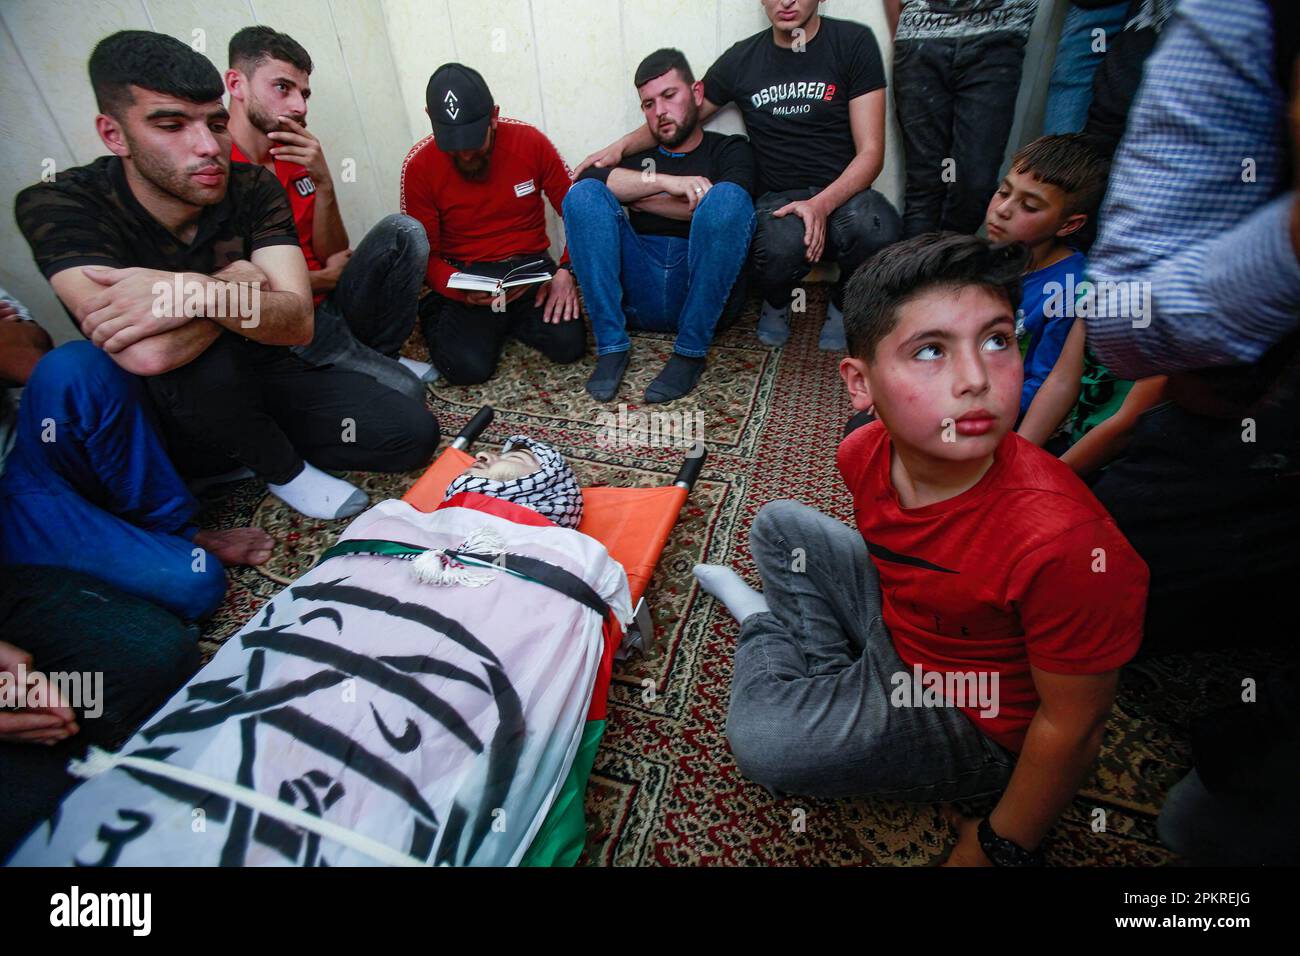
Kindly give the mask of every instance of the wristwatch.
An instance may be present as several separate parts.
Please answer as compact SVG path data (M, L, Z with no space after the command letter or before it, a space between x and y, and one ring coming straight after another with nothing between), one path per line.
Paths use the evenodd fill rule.
M978 827L978 840L983 851L995 867L1035 867L1044 865L1044 858L1041 848L1031 852L1008 839L999 836L995 833L987 816L980 820Z
M572 263L562 263L557 265L556 272L562 269L570 272L571 276L573 273Z

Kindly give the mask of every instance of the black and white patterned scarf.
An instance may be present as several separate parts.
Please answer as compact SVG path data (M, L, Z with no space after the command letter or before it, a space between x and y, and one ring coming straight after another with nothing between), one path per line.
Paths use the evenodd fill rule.
M516 448L523 448L532 453L541 466L540 470L516 479L501 481L468 474L460 474L448 486L444 499L465 492L474 492L509 501L530 508L562 527L577 528L583 513L583 498L578 479L562 455L550 446L522 435L513 435L502 446L502 455Z

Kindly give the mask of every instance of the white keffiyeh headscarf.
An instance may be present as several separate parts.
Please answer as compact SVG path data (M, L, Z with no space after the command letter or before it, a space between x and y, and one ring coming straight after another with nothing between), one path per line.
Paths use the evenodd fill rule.
M508 437L502 447L502 455L516 448L523 448L532 453L541 466L540 470L519 478L503 481L467 474L458 475L448 486L444 499L463 492L475 492L509 501L530 508L562 527L577 528L583 513L583 499L578 479L562 455L549 445L521 435Z

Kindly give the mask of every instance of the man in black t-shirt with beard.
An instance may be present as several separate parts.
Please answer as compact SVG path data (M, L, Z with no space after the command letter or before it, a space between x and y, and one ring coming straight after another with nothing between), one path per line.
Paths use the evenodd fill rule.
M677 332L672 357L644 394L649 403L670 401L690 393L700 378L709 346L747 255L754 224L754 159L746 138L702 131L697 118L704 91L680 50L662 49L645 58L636 71L635 83L645 117L657 146L628 155L614 168L587 167L564 199L565 234L596 342L597 366L585 388L596 400L613 399L627 366L631 347L627 327Z
M701 123L734 101L743 115L757 161L759 185L751 260L764 301L757 334L766 344L781 345L788 339L791 292L814 263L827 258L839 264L841 279L834 289L820 343L827 351L845 348L841 307L844 282L871 254L902 235L898 212L871 186L883 167L886 77L873 31L862 24L820 16L820 0L761 0L773 27L735 44L719 57L703 79L704 98L698 112ZM576 171L617 166L627 155L656 146L649 127L641 127L583 161Z

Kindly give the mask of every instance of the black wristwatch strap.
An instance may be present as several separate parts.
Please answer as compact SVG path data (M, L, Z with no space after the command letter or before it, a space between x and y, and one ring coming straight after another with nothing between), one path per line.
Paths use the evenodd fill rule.
M978 827L978 839L984 853L996 867L1035 867L1044 865L1044 858L1041 848L1033 851L1029 851L1010 840L999 836L995 833L987 816L980 820Z

